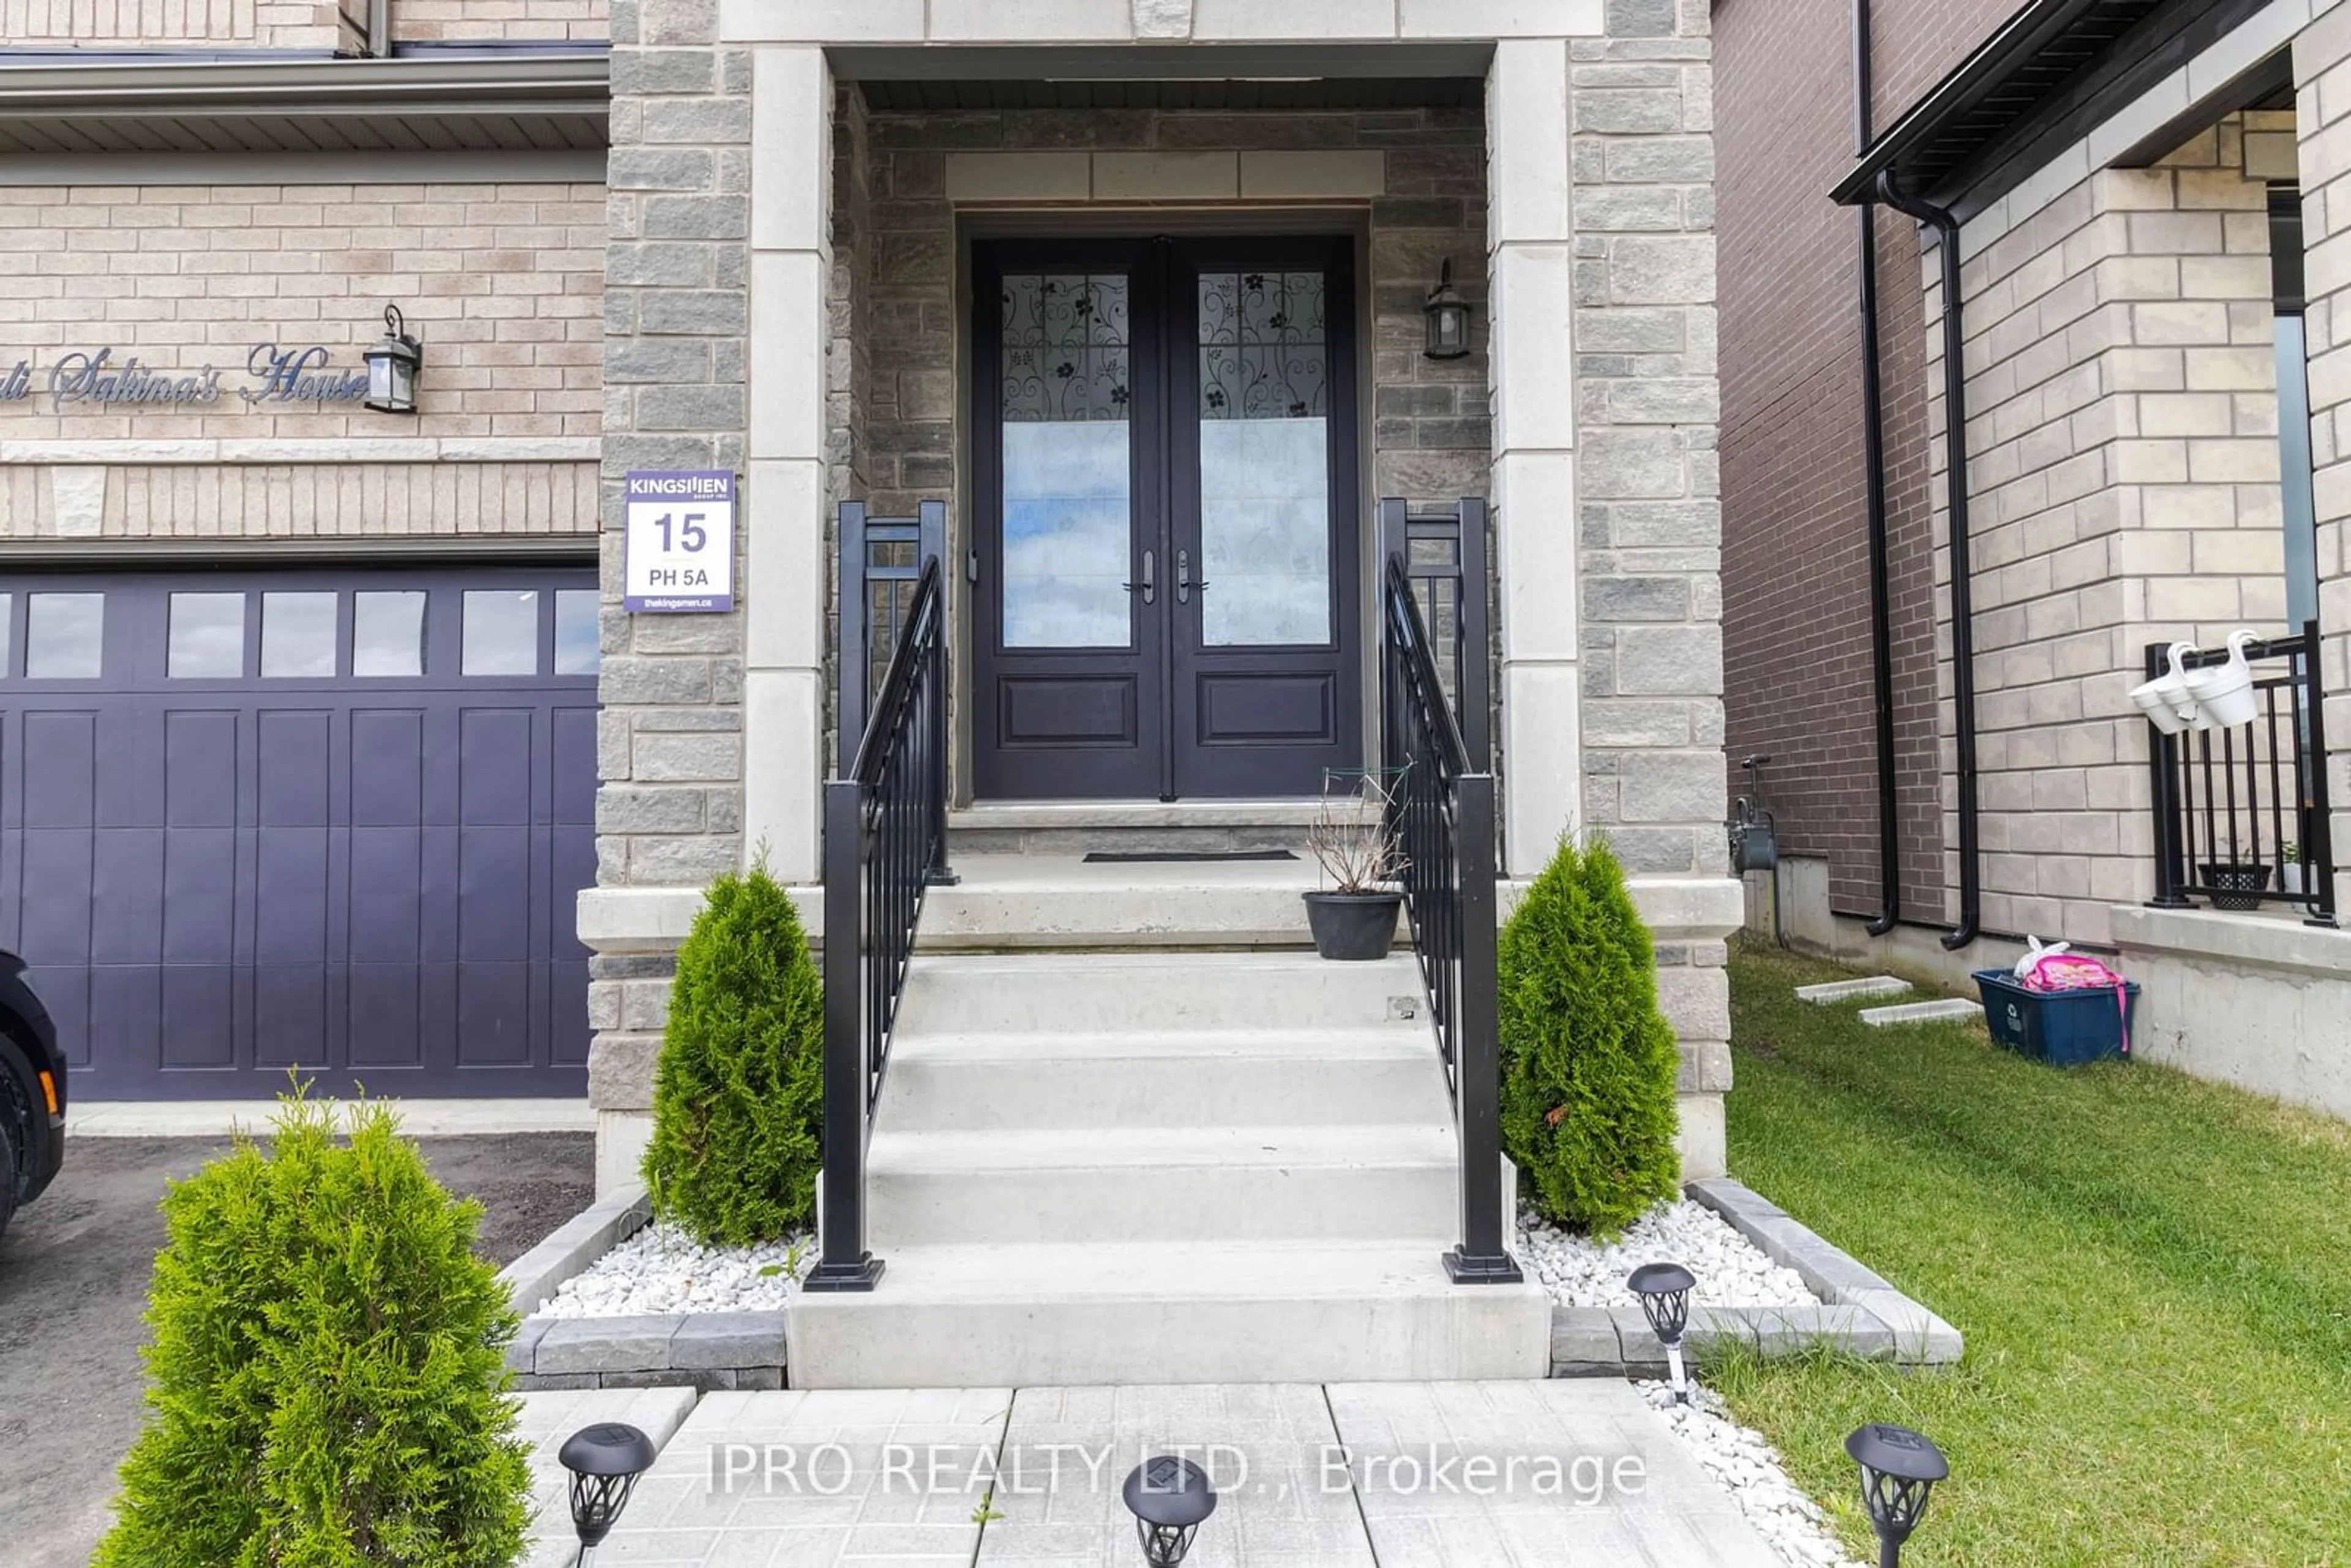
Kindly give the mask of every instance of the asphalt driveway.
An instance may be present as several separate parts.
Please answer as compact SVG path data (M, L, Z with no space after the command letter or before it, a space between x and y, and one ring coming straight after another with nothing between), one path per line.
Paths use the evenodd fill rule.
M20 1213L0 1244L0 1516L7 1535L5 1561L47 1568L72 1568L86 1563L110 1521L117 1466L142 1423L144 1303L152 1260L166 1237L158 1207L166 1178L191 1175L225 1139L86 1137L69 1142L66 1166L50 1192ZM481 1198L486 1207L478 1252L501 1265L518 1255L591 1200L594 1136L582 1132L418 1139L434 1171L453 1192Z

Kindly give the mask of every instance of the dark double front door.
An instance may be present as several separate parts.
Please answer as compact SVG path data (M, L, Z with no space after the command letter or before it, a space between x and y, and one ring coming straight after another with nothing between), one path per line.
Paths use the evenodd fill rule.
M985 244L976 250L976 793L980 799L1267 797L1316 793L1325 768L1360 766L1353 246L1344 239L1261 238Z

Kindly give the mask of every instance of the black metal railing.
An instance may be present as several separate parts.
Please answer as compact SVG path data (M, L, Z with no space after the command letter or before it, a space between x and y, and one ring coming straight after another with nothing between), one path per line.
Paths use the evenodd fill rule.
M1403 851L1405 902L1451 1092L1459 1145L1460 1240L1443 1260L1457 1283L1515 1282L1523 1277L1506 1247L1499 1112L1499 1044L1497 1030L1497 841L1494 777L1470 750L1449 705L1437 661L1404 554L1385 553L1381 580L1384 763L1395 783L1388 820ZM1467 651L1481 664L1486 657L1482 645Z
M1470 762L1479 768L1490 768L1493 711L1487 506L1482 497L1460 497L1450 510L1416 512L1402 498L1384 497L1377 506L1380 559L1400 559L1426 626L1435 633L1430 645L1438 675L1460 729Z
M2220 909L2247 910L2275 903L2304 911L2308 924L2334 927L2336 920L2319 634L2314 620L2297 635L2248 644L2244 655L2254 667L2255 716L2249 724L2169 736L2151 729L2150 758L2158 907L2186 907L2199 898ZM2200 668L2229 662L2228 649L2197 651L2182 659L2182 668ZM2147 648L2148 679L2166 673L2168 643Z
M861 742L882 681L911 612L915 589L926 561L946 559L946 509L941 501L921 501L913 517L870 517L865 504L850 500L838 507L839 599L836 768L846 768Z
M927 553L872 708L844 772L824 785L823 907L824 1077L823 1186L820 1208L820 1257L804 1288L811 1291L871 1290L883 1266L865 1247L865 1156L873 1107L881 1092L892 1032L927 886L952 881L946 855L947 744L946 621L941 557Z

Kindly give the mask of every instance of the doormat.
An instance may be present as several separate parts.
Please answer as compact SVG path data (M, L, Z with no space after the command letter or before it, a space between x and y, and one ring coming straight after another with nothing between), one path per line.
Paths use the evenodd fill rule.
M1091 852L1082 858L1085 863L1256 862L1295 862L1299 857L1290 851L1280 849L1218 852Z

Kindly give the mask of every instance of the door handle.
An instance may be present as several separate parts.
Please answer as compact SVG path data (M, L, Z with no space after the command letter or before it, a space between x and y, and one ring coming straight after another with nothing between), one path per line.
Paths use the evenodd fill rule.
M1147 548L1143 554L1140 580L1124 582L1122 586L1131 592L1140 591L1144 605L1153 604L1155 601L1155 552Z
M1178 603L1187 603L1192 591L1196 589L1204 591L1210 584L1204 580L1196 583L1191 580L1188 550L1178 550L1176 558L1176 591Z

